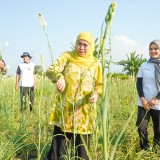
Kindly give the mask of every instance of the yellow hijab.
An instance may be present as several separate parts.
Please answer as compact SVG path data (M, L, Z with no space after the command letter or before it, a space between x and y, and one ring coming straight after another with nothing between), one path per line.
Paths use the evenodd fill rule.
M68 60L68 61L73 63L79 66L80 67L88 69L96 62L97 62L96 56L95 58L93 55L95 49L94 40L94 39L92 34L88 32L82 32L78 35L75 45L76 48L76 45L77 41L81 40L85 40L91 45L90 49L85 56L81 57L76 50L76 49L75 47L74 50L70 52L66 52L66 57Z

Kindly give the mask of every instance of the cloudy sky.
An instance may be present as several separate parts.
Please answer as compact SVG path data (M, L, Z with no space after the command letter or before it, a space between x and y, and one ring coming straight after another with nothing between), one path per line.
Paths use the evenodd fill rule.
M51 58L45 35L40 25L38 14L42 13L47 24L46 29L51 47L54 55L54 60L62 53L67 50L71 50L72 44L74 44L77 35L82 31L88 31L92 32L95 38L99 38L102 25L109 6L114 1L108 0L83 0L79 1L73 0L48 0L44 1L36 0L20 0L22 1L14 0L10 1L6 0L1 2L0 7L0 17L1 21L0 34L0 50L6 62L10 67L9 74L15 74L17 65L22 62L20 55L25 51L30 52L33 57L32 61L40 65L41 54L44 58L44 64L46 69L51 63ZM159 14L160 0L116 0L117 6L112 24L112 32L111 36L112 46L112 61L116 62L126 58L126 55L136 51L137 54L143 54L143 58L148 58L148 44L155 39L160 39L160 27ZM121 72L122 67L115 65L111 65L111 72Z

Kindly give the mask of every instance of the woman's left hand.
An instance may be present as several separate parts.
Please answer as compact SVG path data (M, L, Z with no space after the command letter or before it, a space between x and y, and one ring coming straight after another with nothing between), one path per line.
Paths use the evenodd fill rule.
M153 98L150 102L148 102L150 106L151 107L155 106L158 102L158 99L157 98Z
M98 98L98 93L96 92L89 98L89 102L92 103L96 102Z

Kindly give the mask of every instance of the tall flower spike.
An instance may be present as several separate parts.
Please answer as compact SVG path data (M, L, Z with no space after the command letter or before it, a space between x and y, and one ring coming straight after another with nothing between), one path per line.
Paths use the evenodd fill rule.
M37 14L39 15L40 24L42 27L44 32L47 39L48 46L51 54L51 59L53 64L53 54L50 43L48 38L48 34L47 34L46 30L45 26L46 28L46 23L44 19L42 14L41 13Z
M41 55L41 65L42 69L41 67L43 73L44 71L44 58L42 54Z
M41 25L43 29L47 26L46 21L44 19L42 14L40 12L39 15L40 25Z
M111 21L113 16L115 12L116 4L117 3L113 2L112 3L109 8L108 11L108 12L105 18L105 22L107 23Z

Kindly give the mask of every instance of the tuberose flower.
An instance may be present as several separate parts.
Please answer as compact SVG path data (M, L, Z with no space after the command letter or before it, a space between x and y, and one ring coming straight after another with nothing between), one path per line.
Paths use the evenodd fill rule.
M39 15L40 25L41 25L43 29L47 26L46 21L45 21L43 16L40 12Z

